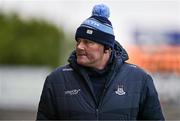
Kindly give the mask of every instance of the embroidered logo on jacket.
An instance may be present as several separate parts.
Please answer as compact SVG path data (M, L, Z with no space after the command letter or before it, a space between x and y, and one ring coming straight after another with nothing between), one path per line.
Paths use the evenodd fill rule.
M73 71L73 69L71 68L63 68L62 71Z
M71 90L65 91L65 95L76 95L82 90L78 89L73 89L75 90Z
M118 89L114 92L118 95L125 95L126 93L123 88L123 85L118 85Z

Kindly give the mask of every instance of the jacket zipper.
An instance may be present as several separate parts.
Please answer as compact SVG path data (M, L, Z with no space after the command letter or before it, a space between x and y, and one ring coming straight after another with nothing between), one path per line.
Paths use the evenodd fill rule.
M96 116L97 118L95 119L99 120L99 109L101 106L102 100L104 97L105 91L106 93L106 87L103 91L99 101L99 103L96 109Z
M99 109L97 107L96 112L96 116L97 118L95 119L99 120Z

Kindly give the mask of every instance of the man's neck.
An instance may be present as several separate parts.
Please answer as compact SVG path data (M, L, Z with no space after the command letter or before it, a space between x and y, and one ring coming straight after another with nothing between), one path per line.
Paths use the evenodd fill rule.
M99 70L103 70L107 65L111 55L110 53L106 53L106 55L105 53L101 61L97 64L95 65L97 66L93 67Z

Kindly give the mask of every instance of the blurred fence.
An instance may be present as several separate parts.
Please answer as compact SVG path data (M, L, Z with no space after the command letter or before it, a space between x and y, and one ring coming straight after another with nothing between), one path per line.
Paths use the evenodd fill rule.
M30 67L18 66L20 67L15 66L13 67L1 66L0 69L0 119L4 119L8 120L9 119L28 119L30 120L35 118L35 116L37 109L42 89L45 79L48 74L50 70L46 67Z

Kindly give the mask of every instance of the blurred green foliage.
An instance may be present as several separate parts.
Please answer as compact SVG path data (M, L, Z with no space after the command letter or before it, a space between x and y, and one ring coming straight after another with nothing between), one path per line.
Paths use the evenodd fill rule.
M59 65L62 56L60 54L61 47L63 44L65 40L64 39L64 35L63 31L58 28L54 25L44 21L40 20L32 19L27 21L23 20L16 14L5 15L1 13L0 14L0 64L15 65L44 65L52 67L55 67Z

